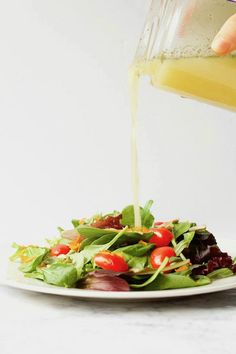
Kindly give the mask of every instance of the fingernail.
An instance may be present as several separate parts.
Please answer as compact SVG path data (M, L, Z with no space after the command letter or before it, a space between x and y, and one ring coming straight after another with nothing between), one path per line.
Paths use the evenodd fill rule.
M219 54L222 55L230 53L232 49L232 44L228 41L226 40L222 37L219 36L215 38L212 43L212 46L211 46L214 51Z

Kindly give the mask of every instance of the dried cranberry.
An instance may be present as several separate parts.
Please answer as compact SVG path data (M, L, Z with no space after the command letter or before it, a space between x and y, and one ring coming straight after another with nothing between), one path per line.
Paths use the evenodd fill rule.
M103 219L97 221L91 225L93 227L103 229L111 228L118 229L122 229L123 227L120 222L122 217L121 213L120 215L116 216L108 216Z

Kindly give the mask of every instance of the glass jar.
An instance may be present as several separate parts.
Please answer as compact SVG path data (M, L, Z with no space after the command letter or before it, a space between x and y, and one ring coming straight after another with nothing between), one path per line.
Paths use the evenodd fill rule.
M236 13L236 3L225 0L153 0L139 44L135 59L136 71L141 75L149 75L152 83L155 87L173 92L186 97L190 97L236 111L236 53L222 57L217 56L211 49L211 44L214 38L226 20L232 15Z

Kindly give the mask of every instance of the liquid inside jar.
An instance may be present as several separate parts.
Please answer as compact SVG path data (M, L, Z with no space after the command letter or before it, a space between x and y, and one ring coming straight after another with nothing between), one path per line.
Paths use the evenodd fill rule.
M155 58L149 61L143 62L139 62L135 64L137 76L146 75L151 77L151 82L155 87L174 92L183 96L193 98L226 108L230 110L236 111L236 56L229 56L225 57L197 57L173 59L165 59Z

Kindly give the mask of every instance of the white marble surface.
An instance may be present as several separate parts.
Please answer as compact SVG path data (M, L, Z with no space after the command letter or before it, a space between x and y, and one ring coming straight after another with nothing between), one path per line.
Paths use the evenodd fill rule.
M86 353L146 353L153 352L159 353L161 349L166 352L193 354L198 353L205 354L219 353L230 354L235 352L236 290L215 294L189 298L147 303L106 303L79 301L75 299L55 296L51 296L12 289L0 285L0 299L1 327L0 336L1 354L23 353L28 354L55 353L59 354L66 353L81 353L82 349Z

